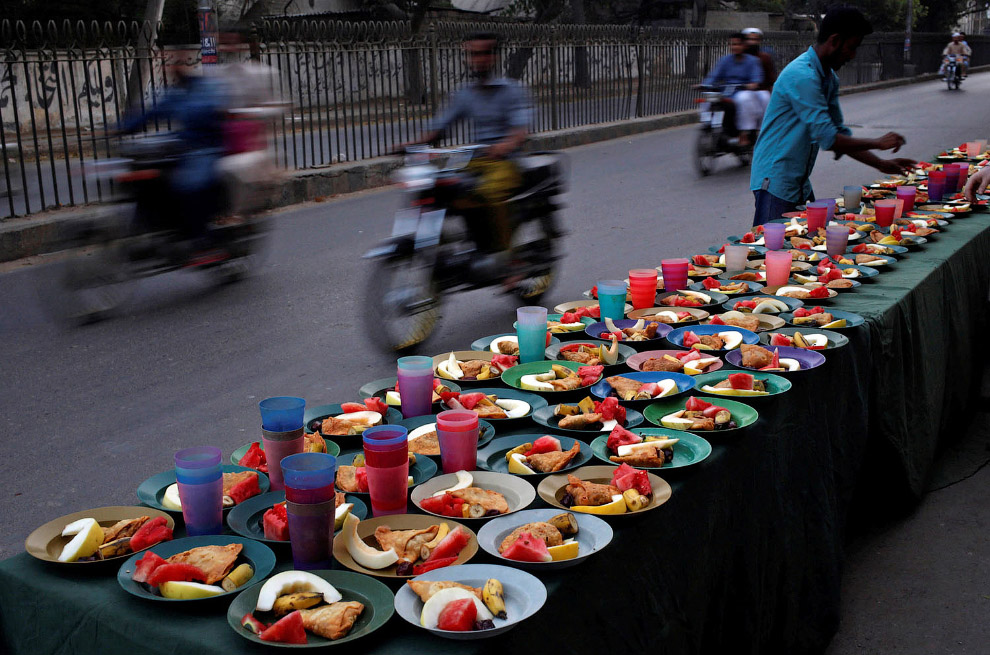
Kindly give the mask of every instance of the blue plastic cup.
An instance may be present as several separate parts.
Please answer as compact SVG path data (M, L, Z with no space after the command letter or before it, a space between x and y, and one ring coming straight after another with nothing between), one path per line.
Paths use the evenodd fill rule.
M302 453L285 457L281 462L284 483L286 490L286 497L294 502L301 503L323 502L334 498L333 484L335 480L336 464L336 458L326 453ZM327 497L311 497L318 492L326 493Z
M607 280L598 282L597 286L598 296L602 319L607 318L614 320L620 320L624 318L627 292L627 288L625 282L621 280Z
M273 397L264 400L259 403L263 429L275 432L285 432L300 429L303 425L305 399L294 397Z
M222 453L219 448L208 446L186 448L177 452L174 457L176 476L184 521L188 536L221 534L223 526L222 508L223 500L223 486L221 461Z
M332 557L332 545L335 514L335 496L334 483L336 467L336 457L325 453L302 453L285 457L281 463L286 495L286 504L290 542L292 550L294 568L298 570L309 570L330 568Z

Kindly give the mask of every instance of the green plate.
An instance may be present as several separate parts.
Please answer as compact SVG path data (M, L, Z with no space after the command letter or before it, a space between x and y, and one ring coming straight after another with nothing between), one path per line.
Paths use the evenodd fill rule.
M137 489L137 496L141 502L156 509L168 512L174 515L181 516L183 511L170 509L162 505L161 500L169 486L177 482L175 470L171 469L156 475L142 482ZM270 487L269 478L263 473L258 472L253 469L236 465L228 465L224 464L221 472L228 473L250 471L258 473L259 485L262 494L267 492ZM225 513L233 508L224 508Z
M261 587L255 586L240 593L231 603L227 612L227 622L237 634L249 640L267 647L288 648L323 648L353 641L366 636L385 625L394 613L394 595L386 585L368 576L347 571L314 570L309 572L326 580L341 593L343 601L357 601L364 605L364 610L346 636L333 641L309 632L306 644L292 644L263 641L257 635L242 627L241 620L245 614L254 612ZM270 613L258 613L255 617L267 624L273 623L278 617Z
M630 430L642 436L656 436L668 438L675 438L679 440L673 447L673 460L660 467L648 467L638 466L634 467L646 470L667 470L681 468L700 463L710 455L712 451L711 444L705 439L695 434L689 432L656 428L643 428ZM610 465L617 465L608 458L611 454L607 448L608 435L603 434L594 440L591 444L592 451L597 458Z
M276 558L273 552L267 545L240 536L222 535L205 535L179 539L160 543L148 549L161 557L166 558L197 547L214 545L223 546L236 543L242 544L243 548L235 563L235 567L242 563L250 563L254 570L254 575L243 587L208 598L190 600L165 598L150 591L151 587L142 583L135 582L132 578L138 560L144 556L144 552L132 556L122 564L117 576L118 583L124 590L138 597L150 600L171 603L189 603L211 601L229 596L249 587L253 587L271 573L276 563Z
M802 327L788 327L780 328L765 332L760 334L761 343L765 345L769 345L774 333L780 333L791 337L796 332L802 332L802 334L821 334L827 336L828 342L824 350L834 350L846 346L849 342L848 337L835 331L822 329L808 326Z
M578 438L586 437L590 437L596 434L601 434L602 430L588 429L583 430L563 428L559 427L560 417L554 416L555 406L549 406L540 409L533 413L533 420L538 424L552 430L574 435ZM643 423L644 419L643 415L639 412L626 407L626 422L622 427L629 429L639 425Z
M706 385L714 385L728 378L728 376L739 371L724 370L711 373L706 373L695 376L697 391L722 398L734 398L741 401L761 401L785 393L791 389L792 385L790 381L781 376L770 373L764 373L752 371L745 371L757 380L765 381L769 394L761 396L728 396L701 389Z
M473 388L468 392L473 393L479 392L488 395L494 395L500 398L519 400L527 402L531 408L530 413L524 416L517 418L495 419L484 419L498 426L509 424L510 422L523 421L531 417L533 411L548 405L548 401L534 393L528 392L503 387L501 388ZM442 409L449 409L449 405L443 404Z
M485 448L478 451L478 464L481 469L502 473L509 473L505 453L515 447L535 440L546 435L543 433L514 435L495 439ZM580 452L570 462L566 467L553 473L561 473L575 469L583 465L591 459L592 454L590 446L586 443L566 436L550 435L560 440L562 450L571 449L576 441L580 445ZM537 480L550 473L537 473L532 475L520 476Z
M575 362L565 361L542 361L517 365L504 372L502 376L502 381L511 387L533 393L552 397L557 394L571 394L590 389L591 385L565 391L534 391L521 388L520 379L525 375L550 372L552 364L562 366L577 372L582 365ZM603 376L599 376L595 381L597 383Z
M265 538L262 521L264 513L268 511L272 506L285 500L285 490L271 492L253 497L233 508L227 516L227 524L235 533L254 540L273 545L284 546L289 546L290 542L270 539ZM362 519L366 518L368 514L367 506L358 496L351 494L346 494L344 502L353 504L351 511L357 518Z
M241 458L242 459L254 441L240 447L231 453L230 459L232 464L237 465ZM340 449L339 445L329 439L324 438L328 455L329 454L335 456L340 453ZM259 438L258 442L262 450L264 450L263 442Z
M757 411L748 405L721 397L705 396L694 396L704 401L724 407L732 413L732 418L737 424L737 428L708 431L705 436L715 436L739 430L749 426L756 422L759 416ZM683 398L677 398L666 401L658 401L648 406L644 412L645 419L655 425L663 427L660 422L662 417L683 409L687 400Z
M424 425L436 422L436 415L426 415L403 420L397 424L404 426L410 434L416 429ZM495 434L495 430L491 423L483 419L479 419L479 431L478 448L482 447L491 441ZM425 455L439 460L440 455Z
M428 457L417 456L415 464L410 465L409 469L409 473L413 478L413 484L408 487L411 489L432 477L437 473L438 467L434 460ZM337 467L345 465L351 465L355 457L359 453L351 453L342 455L337 458ZM365 492L348 492L346 493L362 497L370 495Z
M304 418L304 427L309 432L320 432L321 436L324 436L320 430L320 425L325 418L342 414L341 404L328 404L307 409ZM390 406L383 419L383 424L392 424L396 423L402 419L401 411ZM360 439L360 435L335 435L336 438L349 439Z

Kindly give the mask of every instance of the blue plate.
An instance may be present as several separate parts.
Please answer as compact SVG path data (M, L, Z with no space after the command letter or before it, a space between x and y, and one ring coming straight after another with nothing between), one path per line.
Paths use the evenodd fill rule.
M140 484L137 490L137 496L142 503L159 510L168 512L173 515L182 516L182 511L170 509L162 505L161 500L167 488L177 482L175 470L171 469L151 477ZM265 474L250 468L241 466L224 464L222 468L222 473L231 473L249 471L257 473L259 485L262 494L266 493L270 487L269 479ZM225 513L233 508L224 508Z
M675 398L691 391L695 386L695 381L692 376L680 373L666 372L627 372L620 376L639 381L645 384L665 380L674 380L677 385L677 391L662 398ZM611 396L616 396L615 389L604 379L591 387L592 394L601 399ZM636 408L644 408L659 398L651 398L644 400L620 400L620 404L627 407Z
M413 478L413 483L408 487L411 489L431 478L437 473L438 468L436 462L431 458L424 456L417 456L415 464L409 465L409 473ZM358 453L350 453L337 457L337 467L353 465L351 464ZM368 496L368 492L345 492L360 497Z
M774 299L784 303L792 312L797 309L804 306L804 304L801 300L787 297L776 297L775 295ZM760 299L754 298L740 298L732 299L722 304L722 308L728 311L734 310L735 303L742 301L758 300L763 299L761 295ZM749 313L748 310L739 310L745 313ZM777 314L769 313L771 315L775 315Z
M684 348L683 343L684 335L688 332L694 332L697 336L706 335L715 335L721 332L731 331L740 333L743 339L742 343L753 345L759 343L759 338L757 334L753 332L739 327L724 325L698 325L674 329L666 338L673 345L679 348ZM727 350L721 349L719 350L700 350L701 354L710 353L708 352L724 354Z
M780 346L766 346L766 349L772 351L777 350L781 358L789 358L797 360L800 364L801 368L796 371L768 371L775 375L786 376L804 373L825 363L826 359L820 352L801 348ZM742 354L739 350L726 354L726 361L736 367L742 369L752 371L759 370L741 365ZM744 397L740 399L751 400Z
M478 451L478 463L479 468L500 473L509 473L505 454L513 448L528 442L532 442L546 434L544 433L530 433L498 438L494 439L489 445ZM592 452L590 447L587 443L569 437L557 435L550 435L559 440L563 451L571 449L575 443L580 444L580 452L569 462L567 466L553 473L560 473L579 468L592 458ZM519 477L538 480L551 473L542 473L538 473Z
M264 536L263 516L272 506L285 500L285 491L281 490L255 496L234 507L227 516L227 524L235 533L251 539L273 545L284 546L289 546L291 542L268 539ZM344 502L353 504L351 511L357 518L362 519L366 518L368 514L367 506L358 496L351 494L346 494Z
M842 331L860 326L865 323L865 319L861 316L855 313L832 309L827 309L827 313L831 313L836 320L845 318L847 321L847 326L843 328L831 327L827 330ZM814 329L818 326L810 325L798 325L793 322L793 313L785 313L780 315L789 325L797 327L803 327L807 329Z

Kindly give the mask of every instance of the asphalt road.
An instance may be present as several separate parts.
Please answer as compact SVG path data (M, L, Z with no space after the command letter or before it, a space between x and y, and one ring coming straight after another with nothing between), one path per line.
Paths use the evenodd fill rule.
M171 467L173 451L188 445L215 444L226 453L258 436L258 400L273 395L297 395L315 404L356 400L362 383L394 372L394 362L371 347L376 328L358 319L367 267L358 255L388 233L398 195L388 188L286 210L277 214L270 258L257 276L233 287L215 288L194 274L175 274L143 282L123 317L85 328L64 331L46 317L43 300L51 294L51 268L43 262L23 265L0 276L0 336L3 346L3 374L0 378L3 486L0 503L5 528L0 537L0 558L19 552L33 527L65 513L89 507L137 502L133 490L146 478ZM546 304L576 299L597 279L621 276L630 268L657 265L662 257L692 254L750 225L752 210L748 170L726 160L714 176L699 180L689 159L697 128L685 127L571 149L571 186L564 215L569 230L561 277ZM988 134L985 109L990 74L971 77L961 92L948 92L937 82L845 97L842 102L847 122L862 137L896 129L908 138L904 156L927 157L949 144ZM431 354L467 347L476 337L511 330L514 304L509 298L483 290L448 299L441 328L427 349ZM818 195L840 192L843 185L875 179L876 173L858 162L820 157L813 179Z

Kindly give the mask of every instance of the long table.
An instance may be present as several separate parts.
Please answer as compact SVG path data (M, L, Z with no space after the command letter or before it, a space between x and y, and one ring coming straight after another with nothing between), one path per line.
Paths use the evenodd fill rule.
M542 576L551 595L541 613L500 637L468 643L435 639L396 616L381 630L342 651L383 654L421 652L481 653L497 651L703 653L822 653L837 627L844 528L851 509L866 506L883 511L876 498L900 500L920 497L938 443L952 432L974 398L986 353L979 339L988 324L990 215L981 213L954 220L945 232L855 291L843 294L834 307L863 314L867 324L849 332L850 345L828 353L824 367L792 377L794 388L780 399L759 402L760 421L738 435L714 436L712 457L680 475L667 474L674 496L659 510L614 521L614 542L579 566ZM260 650L227 627L224 602L181 608L137 600L118 587L113 570L83 575L19 554L0 563L0 650L13 653L210 654ZM493 561L480 551L475 562ZM120 500L127 503L132 493L122 490Z

